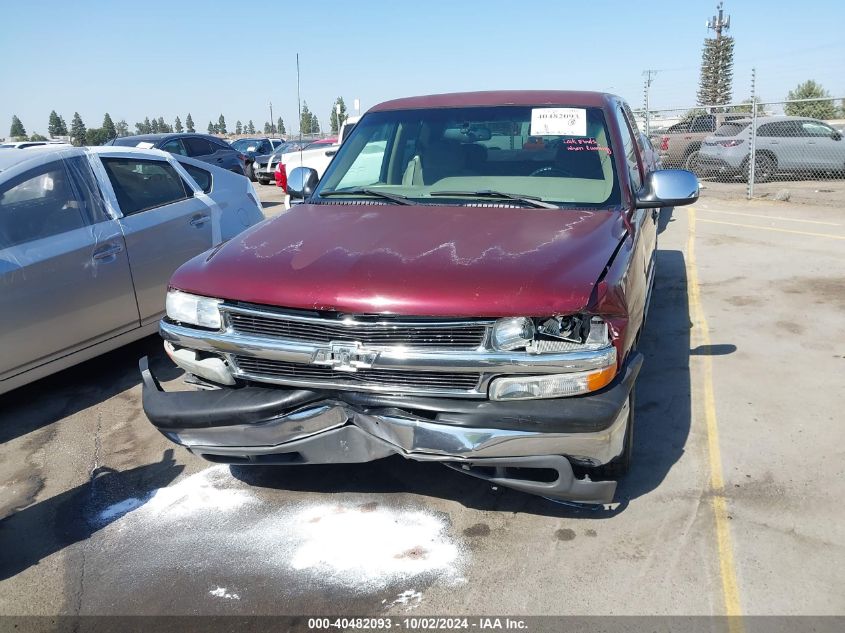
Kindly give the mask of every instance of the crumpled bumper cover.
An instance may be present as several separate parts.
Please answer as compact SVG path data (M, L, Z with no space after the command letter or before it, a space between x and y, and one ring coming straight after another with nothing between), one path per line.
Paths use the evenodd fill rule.
M148 418L167 438L212 461L239 464L314 464L367 462L397 454L420 461L436 461L494 483L555 499L594 503L610 503L615 492L616 482L577 479L570 464L603 465L621 453L627 424L628 397L642 363L642 356L633 352L615 380L603 390L584 396L561 399L501 402L446 398L388 396L340 391L327 391L251 386L187 392L165 392L151 372L145 357L140 362L143 385L143 406ZM519 478L513 469L537 469L557 472L552 481Z

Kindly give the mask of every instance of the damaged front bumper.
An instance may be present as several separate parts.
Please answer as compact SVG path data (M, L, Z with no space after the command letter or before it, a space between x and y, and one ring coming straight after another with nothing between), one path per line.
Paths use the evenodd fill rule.
M633 352L613 382L602 390L587 395L560 399L500 402L447 398L379 395L353 392L253 386L184 392L164 392L143 358L140 365L143 382L143 406L148 418L168 439L213 462L240 464L319 464L367 462L397 454L413 460L438 462L497 484L554 499L593 503L609 503L613 498L617 482L577 479L572 466L602 466L620 455L623 450L628 422L629 397L643 357ZM541 473L554 475L540 480L530 477Z

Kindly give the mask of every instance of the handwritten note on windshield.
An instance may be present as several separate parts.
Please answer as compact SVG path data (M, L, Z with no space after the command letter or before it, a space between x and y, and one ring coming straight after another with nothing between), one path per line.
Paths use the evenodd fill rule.
M612 151L609 147L599 145L595 138L584 138L582 139L567 139L563 141L564 145L568 151L602 151L607 153L607 155L611 155Z
M545 136L557 135L572 136L586 136L587 124L586 109L580 108L533 108L531 112L531 118L530 135Z

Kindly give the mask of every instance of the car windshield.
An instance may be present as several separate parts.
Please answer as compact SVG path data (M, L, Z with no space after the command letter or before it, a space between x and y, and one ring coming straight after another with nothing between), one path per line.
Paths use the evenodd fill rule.
M738 135L743 130L749 126L749 122L740 123L738 122L733 122L729 123L726 123L720 126L715 132L715 136L730 137Z
M544 105L449 108L373 112L362 118L339 150L315 192L315 198L330 194L332 202L344 199L343 190L349 190L348 197L367 197L361 189L397 195L441 205L451 198L470 204L491 203L493 192L503 201L502 194L568 205L604 207L618 204L620 200L610 138L602 109Z
M230 144L234 149L241 152L248 151L255 151L260 143L260 141L255 139L241 139L234 141Z

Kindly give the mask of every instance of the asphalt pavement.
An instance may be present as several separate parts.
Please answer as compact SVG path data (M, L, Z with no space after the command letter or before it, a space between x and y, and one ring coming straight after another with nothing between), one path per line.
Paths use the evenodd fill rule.
M185 388L154 336L0 397L0 614L418 614L668 614L701 615L741 614L845 615L845 447L842 380L845 352L845 222L840 207L705 198L662 218L655 291L641 348L646 360L637 386L634 467L618 488L618 503L602 509L574 508L487 484L437 465L394 458L363 465L245 468L210 464L165 441L143 416L137 360L147 354L168 388ZM265 202L281 202L277 188L256 186ZM266 208L268 215L283 211L277 203Z

